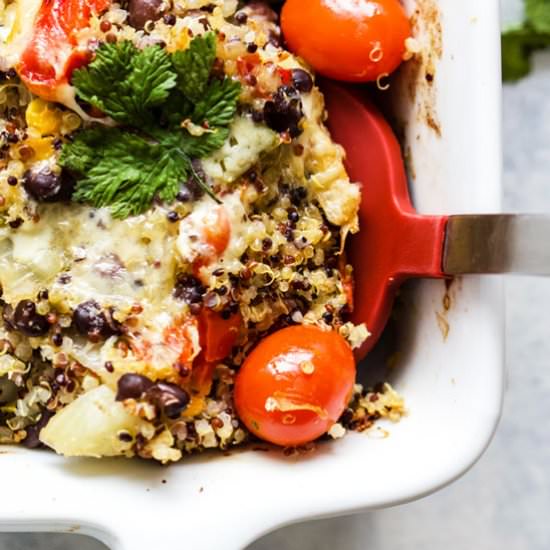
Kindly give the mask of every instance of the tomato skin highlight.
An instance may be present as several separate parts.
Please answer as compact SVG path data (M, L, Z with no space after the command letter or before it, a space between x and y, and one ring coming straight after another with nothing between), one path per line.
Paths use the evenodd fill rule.
M317 327L298 325L280 330L261 341L245 360L236 378L234 397L237 413L248 429L259 438L281 446L296 446L313 441L328 431L344 411L352 394L356 371L352 350L343 337L333 331L325 331Z
M68 84L73 71L85 65L91 61L92 54L87 48L78 45L78 32L85 28L89 25L92 15L100 13L109 6L111 0L43 0L33 27L33 34L16 68L19 75L29 89L35 94L47 100L54 101L58 99L58 91L61 86Z
M285 39L291 51L302 57L319 73L325 76L339 80L355 82L375 81L381 76L393 72L402 61L405 50L405 40L412 35L410 23L399 0L287 0L281 13L281 25Z

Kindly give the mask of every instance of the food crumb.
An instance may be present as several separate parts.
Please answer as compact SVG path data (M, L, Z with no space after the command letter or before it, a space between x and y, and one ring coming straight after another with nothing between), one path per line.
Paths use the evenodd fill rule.
M346 432L346 429L339 423L335 423L330 429L328 433L328 435L334 439L339 439L345 436Z

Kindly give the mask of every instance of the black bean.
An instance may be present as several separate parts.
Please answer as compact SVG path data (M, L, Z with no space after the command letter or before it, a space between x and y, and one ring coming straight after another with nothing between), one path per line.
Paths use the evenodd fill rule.
M37 423L24 429L28 435L23 439L21 443L28 448L37 448L43 446L39 438L41 430L45 427L50 419L54 413L46 409L44 409L41 414L41 416Z
M18 182L18 178L12 175L10 175L9 177L8 175L7 181L8 185L12 186L16 186Z
M179 216L177 212L175 211L169 211L167 214L167 219L172 223L179 221Z
M348 408L344 412L341 416L339 420L339 421L344 427L348 428L353 419L354 414L353 410Z
M37 313L35 304L29 300L22 300L17 305L13 314L13 321L15 328L29 336L41 336L46 334L49 330L50 326L45 316L41 315Z
M310 74L306 71L302 69L292 69L292 76L293 86L299 91L304 93L308 93L312 91L313 85L313 80Z
M122 401L130 398L137 399L141 398L143 394L153 386L153 382L148 378L142 375L134 373L127 373L122 375L117 384L117 388L116 401Z
M328 324L330 324L332 323L334 318L333 314L329 312L325 312L322 317L324 321Z
M10 228L15 229L19 228L24 222L24 220L20 217L18 217L13 220L9 221L8 224Z
M18 396L18 389L15 383L4 376L5 377L0 377L0 404L5 404L10 403L16 400Z
M185 390L174 384L166 382L158 382L148 388L145 394L145 398L155 405L156 407L170 419L178 418L181 413L187 406L190 400L190 396Z
M73 322L78 332L92 340L96 340L101 337L108 337L114 332L109 324L105 313L97 302L93 300L89 300L80 304L73 312Z
M297 223L299 220L299 216L300 218L298 211L294 209L293 209L288 212L288 219L293 223Z
M190 192L187 188L183 188L177 193L176 198L176 200L180 202L188 202L192 200L192 195Z
M288 132L291 137L296 137L302 133L302 129L298 126L303 116L301 99L294 88L287 86L281 86L274 95L273 98L265 103L263 112L265 123L272 129L280 133L284 132Z
M54 345L55 346L59 347L62 345L63 341L63 337L61 333L55 333L52 337L52 342Z
M106 372L113 373L114 371L114 367L112 362L110 361L106 361L104 364L104 368L108 371Z
M121 431L118 435L119 440L124 442L128 442L128 443L133 441L133 437L130 433L125 431Z
M247 23L248 17L246 13L242 11L240 11L235 14L234 18L236 23L240 25L243 25Z
M247 46L247 52L250 53L255 53L258 49L258 45L254 43L249 43Z
M162 17L161 7L163 2L160 0L129 0L128 5L128 10L129 14L128 21L131 26L137 29L143 29L148 21L156 21Z
M55 174L48 168L44 168L36 171L29 170L25 173L23 179L23 185L28 194L38 201L51 202L69 200L74 190L74 181L66 171L59 174Z
M273 244L273 240L267 237L263 239L262 244L262 249L264 252L268 252L271 248Z

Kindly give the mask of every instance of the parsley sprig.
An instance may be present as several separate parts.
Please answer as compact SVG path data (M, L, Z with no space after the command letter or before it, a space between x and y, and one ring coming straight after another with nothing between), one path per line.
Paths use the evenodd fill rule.
M506 29L502 35L502 58L503 80L508 81L514 81L524 77L531 71L531 55L536 51L550 47L550 0L524 0L525 10L524 21L519 25Z
M97 207L110 206L114 217L121 218L142 213L148 209L155 198L168 202L174 201L182 183L193 177L205 191L217 201L210 188L195 172L191 160L205 157L222 146L229 134L229 126L234 118L241 89L240 84L226 77L222 80L211 78L215 58L216 38L213 32L194 38L187 50L170 54L157 45L140 50L129 41L113 44L102 44L98 49L94 60L85 68L75 71L72 82L80 98L112 118L119 126L113 127L96 124L79 132L71 143L64 144L59 163L78 175L74 200L91 204Z

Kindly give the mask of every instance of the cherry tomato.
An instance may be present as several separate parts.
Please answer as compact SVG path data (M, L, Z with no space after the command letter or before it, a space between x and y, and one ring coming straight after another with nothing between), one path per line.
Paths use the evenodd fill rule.
M260 438L275 444L285 446L295 446L312 441L328 431L342 414L352 394L355 377L355 362L351 349L342 336L332 331L324 331L318 327L300 325L283 329L262 340L245 360L237 376L234 395L236 408L241 419L250 431Z
M88 63L91 58L91 53L88 49L86 44L82 45L78 43L78 33L88 26L93 15L105 10L110 5L110 0L43 0L33 27L33 34L21 57L20 61L16 68L21 78L32 92L39 96L52 101L58 100L59 89L68 83L71 75L74 70Z
M405 51L405 40L412 35L410 23L399 0L287 0L282 10L281 23L285 39L291 50L303 58L319 73L334 79L359 82L375 80L381 75L388 74L395 70L401 62Z

